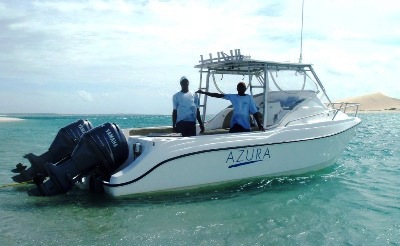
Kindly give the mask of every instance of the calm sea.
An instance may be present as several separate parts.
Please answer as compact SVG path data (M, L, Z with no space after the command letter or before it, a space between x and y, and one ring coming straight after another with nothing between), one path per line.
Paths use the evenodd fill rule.
M359 114L363 121L354 137L336 164L322 171L298 177L285 177L270 179L260 179L200 190L121 198L116 199L105 195L91 194L77 188L67 194L51 197L29 197L26 192L29 185L0 188L0 245L400 245L400 113L382 114ZM17 115L25 121L0 124L0 186L12 183L10 170L19 162L28 163L22 156L29 152L40 154L46 151L60 128L80 118L89 120L95 126L105 122L117 123L121 128L164 125L170 125L170 116L96 115L87 116L33 115Z

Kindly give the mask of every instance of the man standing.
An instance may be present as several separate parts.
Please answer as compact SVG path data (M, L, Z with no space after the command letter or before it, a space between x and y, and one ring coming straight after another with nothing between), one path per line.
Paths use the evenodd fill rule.
M173 132L181 133L183 137L184 136L196 136L196 117L199 123L201 131L200 132L204 132L204 126L201 119L199 108L199 99L197 95L189 91L189 80L185 77L180 78L181 91L173 95L173 112L172 114Z
M239 82L237 85L238 94L225 94L205 92L199 90L195 93L205 94L212 97L218 98L222 98L228 100L230 100L233 106L233 114L231 120L229 133L242 132L250 132L250 113L253 114L258 126L260 131L265 131L264 128L259 119L259 113L252 96L245 94L246 86L244 82Z

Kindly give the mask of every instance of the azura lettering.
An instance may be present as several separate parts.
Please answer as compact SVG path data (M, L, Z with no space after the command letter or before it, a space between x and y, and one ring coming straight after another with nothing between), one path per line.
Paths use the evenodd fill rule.
M227 157L226 162L226 163L231 164L239 164L243 163L244 164L248 164L264 160L266 158L271 158L270 153L268 148L264 148L258 147L260 148L251 148L234 150L230 151Z

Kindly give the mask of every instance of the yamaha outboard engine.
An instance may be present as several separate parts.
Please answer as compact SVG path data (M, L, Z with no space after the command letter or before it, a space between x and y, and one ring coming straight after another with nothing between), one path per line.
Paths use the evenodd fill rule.
M116 124L106 123L83 134L81 139L72 154L70 159L59 165L45 164L45 168L50 178L49 180L28 191L28 195L49 196L65 193L72 188L78 177L82 175L86 175L91 172L98 172L105 176L110 176L117 168L123 164L128 157L129 153L128 145L124 135Z
M25 170L26 167L21 164L17 164L16 168L11 171L16 172L21 173L11 178L17 182L22 182L29 181L38 177L38 176L45 177L47 173L44 167L44 163L56 163L66 158L69 158L74 149L78 143L82 135L89 130L93 128L91 123L86 120L79 120L60 129L58 133L49 148L48 151L39 156L30 153L24 156L24 157L28 159L32 166Z

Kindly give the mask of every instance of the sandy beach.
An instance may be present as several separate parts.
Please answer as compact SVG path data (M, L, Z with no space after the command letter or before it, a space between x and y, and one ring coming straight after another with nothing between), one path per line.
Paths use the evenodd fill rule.
M385 95L379 92L366 95L355 97L340 99L335 102L347 102L358 103L360 104L359 109L359 113L375 113L373 112L382 113L393 113L400 112L400 99L392 98ZM348 111L353 111L350 107Z
M25 120L23 119L10 117L6 117L0 116L0 123L3 122L12 122Z

